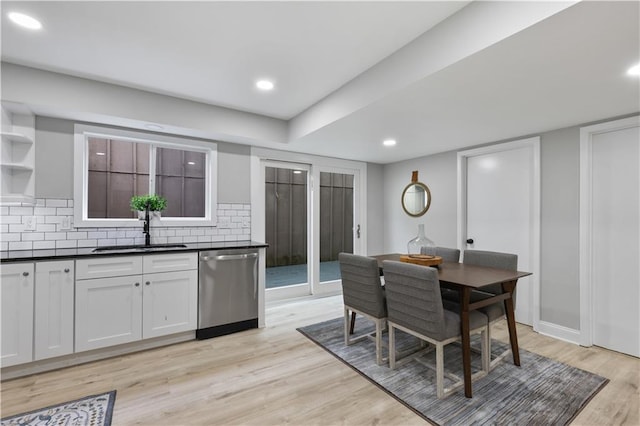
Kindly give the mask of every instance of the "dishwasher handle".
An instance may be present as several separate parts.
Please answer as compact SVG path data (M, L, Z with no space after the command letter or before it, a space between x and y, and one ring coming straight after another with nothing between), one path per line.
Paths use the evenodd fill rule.
M202 261L216 260L220 261L229 260L241 260L246 259L255 258L259 255L256 253L247 253L245 254L236 254L220 255L214 256L202 255L201 258Z

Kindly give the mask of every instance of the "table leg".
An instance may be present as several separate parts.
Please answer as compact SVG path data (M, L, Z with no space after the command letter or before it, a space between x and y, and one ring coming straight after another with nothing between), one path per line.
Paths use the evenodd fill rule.
M470 329L469 320L469 309L470 289L467 287L463 287L461 291L461 305L460 309L462 350L463 360L464 382L465 395L468 399L472 397L471 361Z
M514 365L520 366L519 348L518 345L513 299L512 297L504 300L505 311L507 319L509 335ZM502 283L503 292L509 292L512 296L515 289L517 281Z

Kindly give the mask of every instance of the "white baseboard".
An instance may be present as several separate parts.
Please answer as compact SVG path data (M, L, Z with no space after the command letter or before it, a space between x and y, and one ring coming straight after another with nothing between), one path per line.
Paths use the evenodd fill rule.
M539 321L538 327L537 331L541 334L571 343L579 345L580 339L580 331L555 324L543 321Z

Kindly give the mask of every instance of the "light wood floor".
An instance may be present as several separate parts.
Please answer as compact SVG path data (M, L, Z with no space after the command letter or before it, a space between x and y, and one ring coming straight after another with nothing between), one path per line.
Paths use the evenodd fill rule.
M425 425L425 421L296 331L297 327L341 316L343 299L339 296L282 303L267 308L267 328L201 341L194 341L3 382L1 386L1 416L6 416L93 394L116 389L117 395L113 418L113 425L234 425L291 425L338 424ZM610 382L589 404L575 420L574 425L640 425L640 360L599 348L583 348L534 333L529 327L518 325L519 340L522 348L609 378ZM497 325L492 337L507 341L506 326Z

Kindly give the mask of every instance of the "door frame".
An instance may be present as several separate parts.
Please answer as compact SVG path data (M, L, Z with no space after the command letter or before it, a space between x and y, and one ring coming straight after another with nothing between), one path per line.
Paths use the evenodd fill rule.
M540 212L540 137L534 137L457 152L457 248L463 251L466 246L467 224L467 164L468 158L486 154L494 153L524 148L528 148L532 167L532 187L530 203L531 207L531 219L529 230L531 238L530 245L530 267L533 274L530 278L531 285L530 294L532 317L532 324L534 331L538 331L540 320L540 223L541 219Z
M353 197L354 201L353 222L352 236L353 242L353 250L355 254L362 254L362 249L360 242L364 237L358 238L357 226L361 226L360 235L364 235L362 224L360 221L362 208L357 201L362 191L361 186L360 170L355 168L349 168L325 165L320 165L314 168L313 173L314 181L318 183L318 189L320 184L320 172L331 173L352 174L354 177L354 189ZM313 266L317 272L318 279L312 286L313 294L323 295L336 294L341 292L341 280L326 281L325 283L320 282L320 255L312 258ZM314 247L315 253L320 253L320 215L318 211L314 218L313 235ZM320 207L320 191L314 191L314 204Z
M592 148L594 135L640 126L640 115L588 126L580 128L580 201L579 224L580 233L579 240L579 272L580 294L580 346L593 346L594 310L594 300L593 295L594 287L591 264L592 252L592 214L593 196L592 173Z
M315 200L316 173L319 180L319 171L324 171L328 169L338 169L358 171L360 185L358 198L354 200L354 204L359 206L359 218L354 217L354 223L361 224L361 238L354 240L354 253L361 254L366 252L367 242L367 219L366 215L367 197L367 165L363 162L333 158L293 152L276 150L259 147L251 147L251 159L250 163L251 179L251 239L255 241L265 241L265 222L264 207L265 203L264 186L264 161L304 164L310 165L310 186L311 196L307 199ZM317 296L325 296L329 294L337 294L341 293L341 285L333 289L331 293L322 292L316 293L319 285L319 262L317 267L310 267L311 294ZM259 318L264 318L266 289L265 267L261 266L259 270ZM309 207L314 230L312 234L314 242L318 238L319 219L314 219L315 209L319 201L319 197ZM315 260L317 250L314 243L310 239L308 257ZM266 250L261 250L260 265L266 265ZM265 322L260 321L258 326L263 327Z
M311 183L313 180L311 166L304 163L299 163L270 160L261 161L260 175L262 180L263 200L261 206L265 206L264 191L265 177L266 168L270 167L297 170L303 170L307 172L307 218L306 216L307 227L306 231L307 237L307 282L269 289L266 288L266 275L265 278L265 301L285 299L296 297L301 297L313 294L312 285L313 267L312 263L314 250L312 243L314 213L311 208L312 204L312 196ZM266 222L263 216L264 227L264 231L266 235ZM265 240L264 234L260 242ZM266 267L266 258L264 266Z

